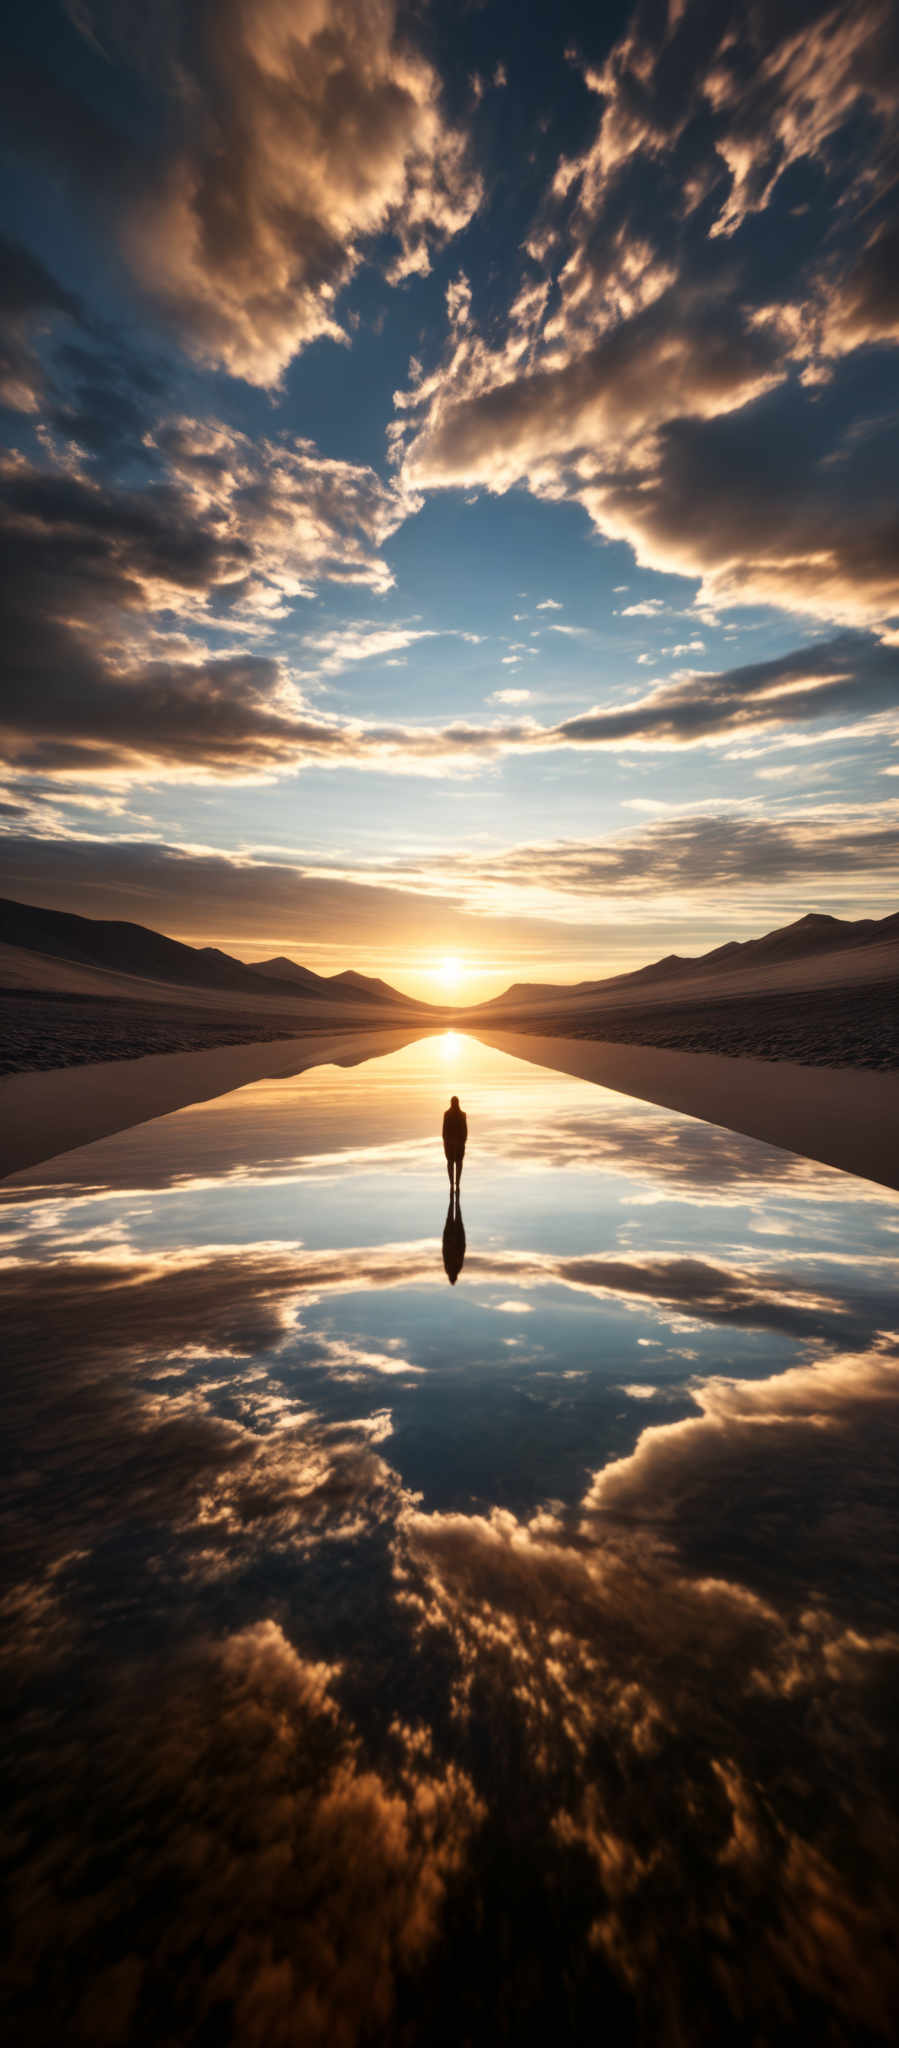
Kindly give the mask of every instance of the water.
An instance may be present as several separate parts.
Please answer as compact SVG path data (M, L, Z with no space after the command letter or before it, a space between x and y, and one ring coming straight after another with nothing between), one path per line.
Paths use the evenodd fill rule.
M897 1197L797 1157L448 1035L376 1058L255 1085L66 1155L0 1189L8 1429L4 1459L7 1857L14 1870L14 2038L99 2043L483 2043L524 2038L673 2044L794 2041L805 2026L829 2043L887 2039L895 2013L897 1538ZM451 1091L460 1094L472 1132L460 1190L464 1245L448 1213L439 1119Z

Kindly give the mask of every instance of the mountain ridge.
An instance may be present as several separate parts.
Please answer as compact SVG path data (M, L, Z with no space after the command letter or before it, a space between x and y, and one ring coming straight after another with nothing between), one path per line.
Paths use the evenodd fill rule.
M323 977L286 959L277 962L292 971L282 977L271 972L272 962L253 967L215 947L194 948L130 920L99 920L0 897L0 943L77 967L97 969L189 990L291 999L301 1005L305 996L347 1004L364 994L366 1000L407 1010L424 1011L431 1007L362 975L350 981L347 976Z
M747 941L730 940L700 956L667 955L638 969L597 980L589 979L574 984L518 983L479 1007L480 1011L549 1000L563 1001L576 997L614 995L673 980L698 983L722 970L789 963L886 941L899 940L899 911L878 919L842 920L826 913L808 912L792 923Z
M180 989L289 1000L301 1007L305 999L348 1005L361 1002L413 1012L424 1017L474 1020L533 1005L639 997L645 988L650 997L671 983L673 999L714 986L715 976L756 968L776 970L814 958L847 953L883 942L899 944L899 911L878 919L843 920L826 913L808 912L790 924L745 941L729 940L700 956L667 955L640 968L612 976L573 983L514 983L499 995L480 1004L433 1005L405 995L381 979L350 968L325 977L282 954L250 965L214 946L195 948L131 921L95 919L0 898L0 944L74 968L93 969Z

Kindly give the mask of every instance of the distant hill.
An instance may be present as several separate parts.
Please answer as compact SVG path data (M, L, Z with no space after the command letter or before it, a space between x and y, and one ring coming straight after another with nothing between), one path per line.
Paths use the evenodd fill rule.
M340 986L351 992L360 993L373 1000L389 1000L393 1002L397 1000L396 992L382 979L365 975L353 970L345 970L328 980L329 987ZM434 1007L429 1005L420 1005L425 1008Z
M135 923L92 919L21 903L10 899L0 899L0 945L19 950L18 984L22 984L21 956L31 954L79 968L95 969L160 985L238 995L288 998L298 1003L310 997L341 1005L365 1001L404 1009L425 1010L429 1007L390 988L386 983L350 973L325 978L285 958L249 966L214 947L194 948Z
M324 1008L415 1012L425 1022L452 1016L461 1022L570 1005L579 1012L636 1002L689 1001L718 993L753 994L757 988L799 986L804 977L841 979L844 955L846 980L884 982L899 975L899 912L880 919L846 920L811 912L787 926L746 942L730 941L695 959L671 954L630 973L572 984L516 983L492 1001L476 1006L433 1006L403 995L381 979L350 970L324 977L283 955L249 965L214 947L194 948L135 923L92 919L0 898L0 984L7 989L51 989L57 961L59 992L91 987L91 974L98 976L94 992L170 1000L172 988L205 992L209 1000L241 996L300 1007L312 1000L319 1016ZM806 967L815 960L833 961L833 972Z
M270 960L253 963L253 972L285 982L296 982L299 986L344 997L360 994L372 1001L411 1004L416 1007L429 1008L434 1006L416 1003L414 999L403 996L383 980L351 970L345 970L332 976L322 977L284 956L276 956Z
M320 978L314 972L294 962L286 956L276 956L269 960L252 963L252 973L280 981L315 987L320 986Z
M599 1000L641 993L643 989L674 982L686 992L692 983L700 994L704 983L724 974L743 973L754 968L789 967L815 957L899 942L899 912L880 919L843 920L821 913L808 913L789 925L745 942L730 941L699 957L670 954L637 970L600 980L588 980L572 984L515 983L501 995L479 1007L479 1012L594 996Z

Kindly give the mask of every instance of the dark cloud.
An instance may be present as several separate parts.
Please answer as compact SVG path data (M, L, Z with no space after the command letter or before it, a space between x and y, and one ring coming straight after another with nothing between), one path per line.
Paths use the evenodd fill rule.
M860 635L846 634L770 660L716 673L693 673L654 686L643 698L621 708L598 709L566 721L555 730L562 741L581 744L642 742L667 745L684 744L800 722L853 719L896 709L899 702L899 648Z
M771 886L814 891L863 885L890 909L899 842L896 802L864 807L815 806L771 816L754 809L667 815L600 840L557 840L497 848L487 862L478 855L396 857L373 864L339 864L333 872L317 857L278 861L248 852L235 856L145 839L82 837L61 829L54 798L31 788L32 815L14 802L6 803L2 856L5 893L25 901L99 917L131 916L195 943L208 939L239 950L327 944L337 925L361 945L432 944L438 903L442 941L478 947L487 939L545 951L559 942L549 903L566 901L568 942L599 944L596 899L604 889L643 899L660 892L689 900L733 884L759 893L757 918L770 917ZM190 707L197 718L218 716L217 744L244 731L257 743L253 687L269 666L249 659L219 664L222 675L188 670L185 697L175 705L188 746ZM311 725L308 758L325 759L331 727ZM160 760L160 740L146 720L147 745ZM337 735L333 757L358 766L349 745L342 756ZM73 745L71 759L83 773L89 757ZM239 701L235 711L224 687L216 700L215 682L226 683ZM654 942L662 946L671 928L660 922ZM160 686L160 715L173 716ZM203 762L212 748L203 734Z
M767 385L780 353L773 337L760 328L751 328L724 299L672 287L623 325L614 327L559 367L539 367L455 402L442 403L427 431L413 446L405 467L412 483L422 487L477 481L500 490L534 473L551 481L553 463L573 462L581 451L601 443L610 451L625 446L634 430L644 432L674 415L714 413L742 405Z
M353 931L359 944L376 947L384 941L429 944L433 936L434 914L431 898L402 888L333 877L300 865L241 858L144 841L15 836L11 831L1 842L5 891L24 900L100 917L129 915L176 934L259 950L260 946L319 946L330 941L336 928ZM484 933L485 922L447 905L441 909L443 939L472 943Z
M839 385L832 397L833 416L818 392L808 397L791 388L725 418L671 421L658 436L652 469L588 490L584 499L602 526L631 540L641 558L671 570L702 576L701 599L712 606L766 602L848 621L884 618L899 612L899 521L891 482L899 455L899 430L895 417L873 422L867 432L844 433Z
M890 879L895 873L899 851L899 808L892 802L861 808L823 807L773 819L749 810L665 816L636 830L616 835L604 843L571 841L511 848L497 854L489 869L494 881L523 885L536 883L555 891L592 893L606 885L641 894L656 890L697 891L736 883L760 885L849 876ZM472 880L480 874L477 861L464 864Z
M306 716L278 663L245 651L216 658L181 630L186 625L213 631L221 614L245 640L264 631L294 595L310 593L304 575L386 586L390 574L375 550L400 515L396 500L368 470L319 458L307 443L251 446L243 436L183 422L166 440L169 465L159 479L138 489L97 482L77 473L42 471L12 456L0 472L0 522L4 543L2 598L8 676L2 715L8 761L38 771L77 768L146 773L151 768L236 773L282 769L315 755L353 754L353 738L335 722ZM387 733L382 751L398 746Z
M21 244L0 235L0 404L25 413L37 412L45 375L35 345L40 332L61 317L76 321L80 316L80 303L55 280L39 260Z

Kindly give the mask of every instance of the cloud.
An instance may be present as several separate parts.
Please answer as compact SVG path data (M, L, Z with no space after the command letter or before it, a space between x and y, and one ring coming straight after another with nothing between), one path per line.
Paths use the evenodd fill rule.
M490 385L483 356L472 342L472 377L483 381L469 393L437 389L427 421L409 445L403 470L413 489L478 483L497 491L526 480L548 495L560 495L565 463L579 451L601 442L607 463L617 450L624 456L633 437L659 427L672 415L697 412L700 417L742 405L768 387L776 376L777 348L772 336L761 328L743 331L735 314L722 305L680 303L669 295L623 327L614 329L563 366L536 367ZM420 407L427 385L411 394L411 403Z
M303 646L311 650L314 666L297 672L299 680L310 680L317 676L338 673L355 662L367 660L384 660L387 656L426 640L438 638L456 638L475 645L481 636L456 628L436 629L397 624L385 625L372 621L357 621L352 625L304 635Z
M662 890L691 892L727 888L735 884L765 886L810 880L820 885L828 878L881 879L889 885L899 861L899 806L890 801L880 805L815 807L777 817L727 809L678 815L673 811L634 832L616 833L604 841L563 841L528 844L496 851L487 864L474 855L456 860L457 886L528 885L552 892L593 895L609 887L643 895Z
M857 719L896 711L899 680L896 650L867 636L847 634L769 660L715 673L682 672L680 677L654 685L647 695L619 708L604 706L565 721L555 732L565 744L643 744L669 746L721 739L741 733L829 719Z
M219 421L184 418L163 421L147 438L165 462L166 481L174 480L194 514L215 532L240 537L252 551L246 584L229 593L243 615L258 609L263 618L283 616L286 601L311 594L316 581L322 578L383 593L392 585L393 575L377 551L417 505L383 483L371 468L323 456L313 442L285 435L276 440L246 435Z
M790 389L726 418L670 420L656 437L651 465L634 475L586 486L582 501L605 533L630 541L640 561L670 573L701 577L698 603L722 608L767 603L856 624L877 623L899 611L899 599L889 482L899 449L899 428L892 418L875 433L844 437L839 389L814 401Z
M895 419L885 427L888 448L864 437L849 451L844 444L846 409L858 390L851 352L898 336L890 140L899 104L899 63L887 0L834 11L821 0L803 0L784 17L687 2L674 13L640 7L601 68L583 71L600 110L593 138L577 156L560 162L526 244L529 263L511 297L505 324L479 330L477 306L437 367L397 399L396 453L417 488L528 486L538 497L579 501L603 536L630 543L641 566L700 579L705 604L771 603L852 624L879 623L899 610L889 477L895 472ZM800 172L809 199L791 206Z
M377 549L405 512L370 470L321 457L309 442L256 443L218 424L181 421L158 428L152 444L164 465L157 479L141 488L40 469L13 455L0 468L0 525L4 541L2 602L10 678L1 715L8 759L32 769L178 773L178 755L188 772L239 773L241 756L250 773L288 767L302 744L302 700L279 662L246 649L322 578L384 591L393 579ZM208 641L224 629L244 644L217 656Z
M399 27L391 0L360 8L351 0L286 9L276 0L212 5L168 10L134 30L111 5L94 7L86 32L142 106L141 147L127 150L115 132L100 149L91 133L94 107L41 75L31 89L31 142L76 172L99 211L115 219L122 246L143 290L197 358L263 385L276 385L295 354L317 338L348 339L336 303L363 260L375 260L390 282L429 271L431 253L465 226L480 201L480 180L470 164L466 135L442 113L440 80L428 59ZM119 162L122 180L108 182Z
M61 469L40 469L20 455L8 456L0 469L4 626L10 676L2 725L7 763L21 772L191 779L268 776L315 764L390 767L394 772L433 773L496 761L505 754L598 744L667 746L712 741L749 731L889 712L896 703L896 647L848 633L768 662L711 675L680 675L623 707L602 706L553 727L534 722L368 725L315 716L304 702L298 686L366 658L393 658L436 630L414 624L364 621L306 636L313 660L289 666L252 650L323 579L385 592L393 577L380 549L419 501L359 465L323 457L308 441L252 439L218 421L180 417L145 428L139 447L153 474L144 484L118 484L86 474L75 451ZM714 528L725 551L728 510L724 502ZM716 470L712 463L704 475L709 501L714 505ZM582 634L584 629L551 624L551 633ZM121 432L133 401L123 390ZM215 639L227 631L232 645L217 653ZM503 662L514 666L519 650L514 644Z
M339 927L359 946L433 945L436 902L444 940L476 947L488 940L547 950L553 925L563 918L569 944L579 927L591 954L620 953L619 932L601 922L613 902L628 901L641 930L653 898L678 901L691 922L685 948L696 950L695 902L723 890L742 890L741 917L751 927L770 927L773 904L787 922L796 915L809 888L817 902L845 904L854 916L862 893L868 910L894 908L899 819L895 800L860 807L821 804L773 812L721 807L684 813L668 809L641 825L594 838L497 845L488 854L414 851L356 862L249 848L233 854L144 837L88 838L41 805L30 822L24 811L10 805L2 840L6 892L29 901L100 917L127 914L196 943L215 942L238 951L326 946ZM671 951L670 920L643 937L644 958L629 956L621 965L642 964L649 946Z
M564 609L560 602L551 599L547 599L537 603L536 608L537 611L559 610Z
M0 404L31 415L38 411L45 378L35 344L40 333L59 317L77 320L81 315L78 301L59 285L39 260L21 244L0 235Z

